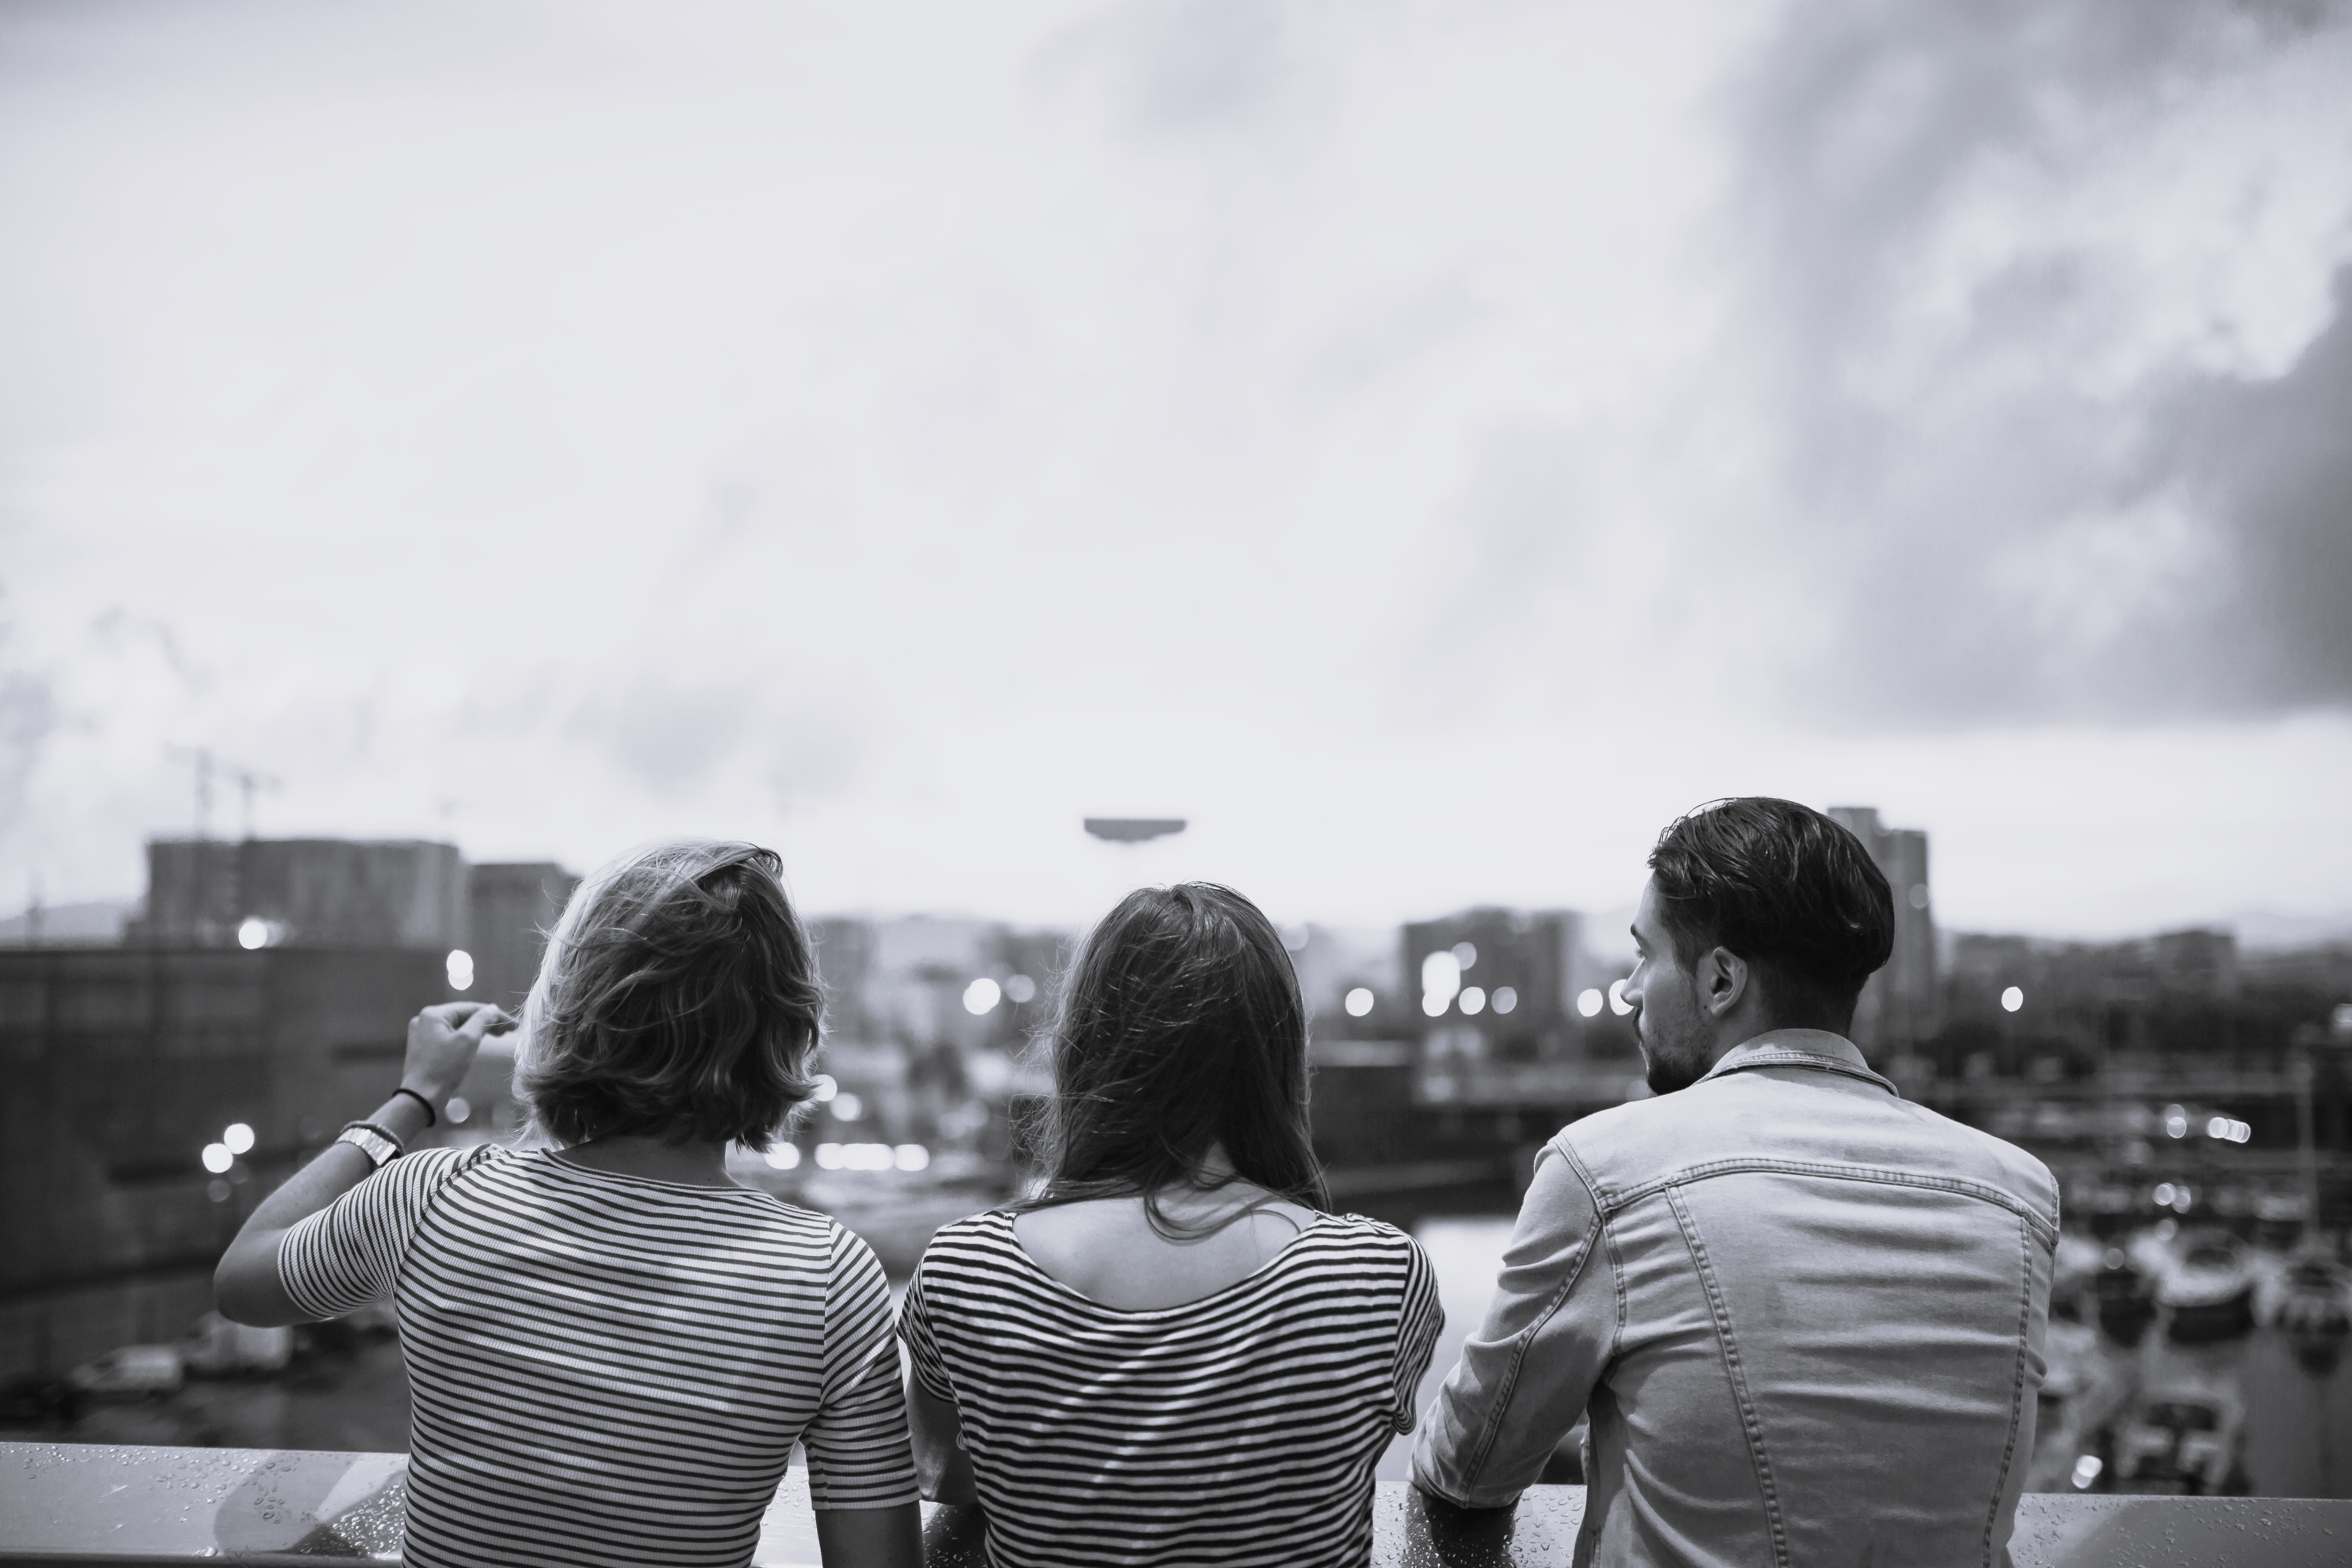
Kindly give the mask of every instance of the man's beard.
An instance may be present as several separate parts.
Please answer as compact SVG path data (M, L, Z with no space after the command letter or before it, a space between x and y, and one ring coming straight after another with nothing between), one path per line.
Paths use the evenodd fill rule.
M1670 1035L1672 1022L1693 1020L1698 1012L1695 986L1691 994L1676 998L1678 1005L1664 1012L1645 1008L1636 1026L1645 1062L1645 1082L1654 1093L1664 1096L1689 1087L1704 1076L1707 1067L1704 1045L1694 1029Z
M1671 1060L1660 1053L1646 1053L1645 1082L1654 1095L1666 1095L1689 1087L1705 1075L1704 1065L1695 1060Z

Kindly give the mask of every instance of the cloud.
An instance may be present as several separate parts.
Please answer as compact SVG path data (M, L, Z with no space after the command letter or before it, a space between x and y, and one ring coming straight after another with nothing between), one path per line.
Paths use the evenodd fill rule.
M48 679L37 671L16 667L11 646L13 627L0 620L0 837L13 833L24 810L27 784L40 757L43 744L57 724L57 711Z
M1740 194L1730 227L1748 256L1744 342L1753 396L1770 415L1782 486L1757 524L1813 566L1796 579L1808 612L1833 630L1786 673L1793 708L1832 724L2158 720L2352 707L2352 646L2339 605L2352 584L2352 514L2342 433L2352 426L2344 267L2352 235L2352 32L2344 5L2220 6L2078 0L2063 5L1798 6L1748 67L1729 104Z
M1038 50L1039 78L1051 86L1090 77L1102 82L1113 103L1115 119L1139 132L1181 132L1249 114L1276 98L1284 79L1283 8L1243 0L1149 0L1104 11L1066 29Z
M58 715L0 859L38 861L56 897L132 890L139 835L187 822L187 779L163 748L200 743L285 777L264 832L461 833L471 853L596 862L630 837L716 830L779 840L821 900L1080 916L1131 875L1218 874L1319 912L1619 898L1659 822L1727 788L1879 804L2000 876L1953 906L2083 921L2339 899L2346 847L2306 855L2352 733L2348 706L2329 597L2341 579L2342 295L2352 216L2352 35L2340 6L2294 12L2098 0L2024 4L1268 6L1236 0L1048 1L808 16L745 0L675 12L577 0L345 10L230 0L202 8L54 7L0 19L0 187L20 221L0 264L0 511L22 651ZM2153 892L2106 800L2163 774L2168 820L2200 823L2195 875ZM1105 858L1072 824L1103 809L1192 816L1166 863Z
M2352 266L2336 274L2334 319L2287 374L2272 381L2208 377L2175 395L2165 411L2162 474L2185 489L2210 515L2228 520L2235 546L2225 601L2200 638L2220 679L2209 693L2215 704L2341 706L2352 701Z

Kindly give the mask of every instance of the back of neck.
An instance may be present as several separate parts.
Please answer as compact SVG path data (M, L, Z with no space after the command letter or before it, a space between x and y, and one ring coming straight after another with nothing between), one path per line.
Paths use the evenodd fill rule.
M612 1135L571 1146L562 1151L565 1161L607 1173L687 1185L731 1187L739 1185L726 1173L725 1143L697 1141L672 1142L640 1135Z

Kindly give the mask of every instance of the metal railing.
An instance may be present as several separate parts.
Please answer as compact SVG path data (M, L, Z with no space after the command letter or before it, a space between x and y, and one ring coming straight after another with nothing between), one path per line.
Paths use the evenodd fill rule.
M406 1456L392 1454L0 1442L0 1563L111 1568L222 1559L238 1564L318 1568L322 1561L397 1563L404 1521ZM2337 1568L2352 1557L2352 1501L2034 1495L2023 1499L2011 1550L2017 1568L2119 1568L2153 1562L2195 1568ZM1408 1486L1386 1483L1378 1489L1374 1563L1380 1568L1527 1568L1569 1563L1586 1495L1580 1487L1536 1487L1510 1513L1466 1513L1429 1505ZM765 1518L753 1563L766 1568L819 1563L804 1470L791 1470ZM979 1526L972 1510L926 1506L927 1561L950 1568L980 1563Z

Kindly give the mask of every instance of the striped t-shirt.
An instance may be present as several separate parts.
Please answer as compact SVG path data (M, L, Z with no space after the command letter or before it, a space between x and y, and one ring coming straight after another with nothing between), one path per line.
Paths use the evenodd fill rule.
M306 1313L331 1318L389 1296L396 1304L414 1407L405 1561L415 1568L506 1568L518 1564L667 1564L740 1568L755 1550L761 1520L797 1441L805 1447L813 1500L819 1509L884 1507L917 1500L886 1278L868 1247L828 1218L747 1189L679 1184L599 1172L551 1154L486 1146L466 1152L430 1149L395 1160L284 1236L278 1269L288 1296Z
M1129 1564L1362 1565L1370 1561L1374 1467L1392 1436L1414 1427L1413 1395L1443 1322L1433 1275L1417 1244L1391 1226L1358 1216L1318 1215L1273 1261L1235 1285L1177 1307L1131 1311L1100 1305L1045 1274L1017 1242L1012 1213L999 1209L944 1226L926 1251L900 1309L899 1330L922 1387L956 1405L986 1523L989 1561L999 1568Z

